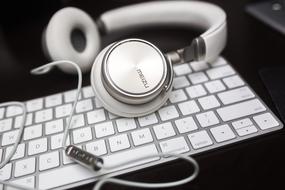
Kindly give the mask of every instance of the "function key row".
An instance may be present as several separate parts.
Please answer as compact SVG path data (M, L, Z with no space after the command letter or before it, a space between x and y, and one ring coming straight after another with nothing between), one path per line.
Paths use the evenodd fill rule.
M230 89L239 87L244 86L245 83L242 80L239 76L235 75L228 77L221 80L219 79L203 83L204 84L198 84L190 86L190 83L185 76L182 76L174 78L173 84L174 90L182 90L182 88L186 88L187 92L189 92L189 94L190 98L194 98L206 95L207 93L208 92L212 94L224 91L227 89L226 86Z
M61 105L65 103L71 103L75 100L76 90L66 92L62 93L48 96L44 98L40 98L32 100L26 102L26 107L28 112L32 112L36 111ZM11 117L22 114L22 108L18 106L10 106L7 108L0 108L0 119L4 118L4 116L9 117ZM86 87L82 88L82 91L84 98L89 98L94 97L94 94L92 89L91 86ZM96 98L95 102L97 108L102 107ZM80 94L80 96L80 101L82 98ZM87 106L86 103L85 106ZM77 111L80 112L80 110Z
M40 109L52 107L60 105L64 103L68 103L73 102L76 96L76 90L70 90L72 91L68 91L61 94L57 94L48 96L44 98L34 99L36 100L31 100L27 102L27 110L30 112L40 110ZM91 86L87 86L89 87L83 87L82 89L83 97L86 98L94 97L94 94L92 90ZM81 100L82 98L81 93L79 99ZM44 105L45 102L45 107Z
M176 65L174 65L174 71L176 76L185 75L193 72L192 71L192 70L196 72L203 71L208 69L211 67L216 67L224 65L227 65L227 61L223 58L219 57L219 58L211 63L208 63L204 61L193 61L193 62Z

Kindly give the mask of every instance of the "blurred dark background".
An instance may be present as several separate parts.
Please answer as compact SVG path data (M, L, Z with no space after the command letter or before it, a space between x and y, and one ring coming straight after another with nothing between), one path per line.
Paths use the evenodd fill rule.
M73 81L74 77L63 74L59 71L55 71L48 76L35 77L29 74L30 69L48 62L43 53L41 43L41 36L43 31L51 16L59 9L66 6L76 6L88 12L91 16L95 18L103 12L110 9L132 3L141 2L141 0L86 0L82 1L78 0L42 0L40 1L32 0L30 1L9 1L1 2L0 9L0 85L1 89L0 102L11 100L25 100L73 88L75 87ZM223 54L237 69L263 98L266 99L261 82L259 84L258 70L262 67L269 67L281 65L283 56L285 39L282 35L248 15L245 11L245 6L252 1L244 0L233 1L221 0L210 0L225 9L228 17L228 42ZM163 27L165 28L148 28L129 34L127 33L119 35L114 34L103 37L103 42L102 47L108 44L114 40L123 39L129 37L140 37L150 41L158 45L163 51L172 50L187 45L197 34L195 31L183 28ZM88 73L84 80L86 85L90 83Z
M29 74L30 69L48 62L42 51L41 44L41 35L50 18L56 10L66 6L73 6L81 8L95 18L103 12L110 9L128 4L142 2L138 0L61 0L43 0L39 1L34 0L30 1L1 1L0 7L0 102L15 100L22 101L75 88L76 84L76 78L56 70L45 76L33 76ZM280 132L254 139L242 144L230 146L217 151L204 153L197 156L199 162L201 166L201 174L194 182L175 189L270 189L284 187L283 181L285 176L283 172L285 168L284 129ZM244 0L211 0L210 2L216 3L226 11L228 18L228 42L223 54L261 97L273 110L277 114L276 110L266 89L260 79L259 73L260 69L284 66L285 36L252 17L245 12L245 6L254 1ZM165 51L173 50L187 45L198 32L183 28L162 27L164 28L147 28L130 34L126 33L121 35L112 34L103 38L102 47L115 40L131 37L137 37L149 40ZM126 179L153 181L171 180L185 176L189 172L186 164L177 161L140 172L125 175ZM89 74L85 74L84 79L84 85L90 85ZM130 189L111 185L106 185L106 189ZM90 185L77 189L91 189Z

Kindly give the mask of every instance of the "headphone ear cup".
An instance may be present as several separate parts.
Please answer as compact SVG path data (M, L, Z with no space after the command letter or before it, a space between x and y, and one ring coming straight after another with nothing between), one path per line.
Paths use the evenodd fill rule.
M86 72L90 70L93 63L100 49L101 40L100 39L100 35L97 27L95 23L91 17L87 13L77 8L69 7L60 10L53 15L48 24L43 34L42 41L43 50L47 56L49 58L54 61L59 60L69 60L74 62L80 66L82 72ZM77 73L72 66L63 64L58 67L66 73Z
M170 89L167 91L162 93L151 101L140 105L124 103L119 101L109 94L104 85L102 78L103 78L102 69L103 62L104 56L109 49L110 49L113 44L106 47L100 52L96 58L92 67L90 79L92 88L96 98L98 99L105 109L114 114L119 116L128 117L138 117L147 115L152 113L156 111L164 105L169 98L172 91L173 83L171 83Z

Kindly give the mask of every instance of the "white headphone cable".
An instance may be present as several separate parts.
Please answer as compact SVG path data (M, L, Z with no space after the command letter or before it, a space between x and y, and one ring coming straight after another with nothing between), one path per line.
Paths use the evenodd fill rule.
M63 150L66 146L66 142L69 129L71 125L71 120L75 110L81 90L82 84L82 73L79 66L73 62L66 60L62 60L58 61L55 61L31 70L31 74L38 75L44 74L49 72L55 65L64 64L69 64L73 65L76 69L78 74L78 84L76 96L70 115L68 121L68 123L65 129L62 144L62 146ZM19 144L24 131L24 127L26 122L26 118L27 112L25 104L20 102L8 102L0 104L0 107L5 107L15 105L22 107L23 112L23 116L21 124L17 138L11 151L9 154L0 165L0 169L1 169L10 161L12 157L15 153ZM26 187L26 186L19 185L12 182L8 182L6 181L0 180L0 184L2 184L16 188L24 190L38 190L38 189Z
M78 77L78 82L76 94L74 102L70 113L68 119L67 124L64 131L64 134L62 142L62 149L65 149L66 147L66 143L68 134L71 124L72 118L74 114L75 109L79 98L82 86L82 73L80 67L75 63L71 61L67 60L58 60L60 61L55 61L39 67L32 70L31 71L32 74L39 75L48 73L54 66L64 64L69 64L73 66L76 69Z
M169 153L159 153L145 156L110 167L104 166L104 164L98 165L101 169L108 170L112 170L119 167L125 166L131 163L138 162L143 160L152 158L157 157L176 157L184 160L192 164L194 168L194 170L192 174L186 178L177 181L162 183L153 183L135 182L126 180L111 178L104 176L99 179L94 187L94 190L99 190L103 184L108 183L113 183L127 186L147 188L165 188L172 187L184 184L189 182L196 178L199 172L199 166L197 162L191 157L186 156L181 154ZM66 127L64 131L64 134L62 142L62 149L66 149L66 142L72 119L79 97L81 91L82 83L82 73L79 66L75 63L71 61L65 60L61 60L59 61L55 61L39 67L32 70L31 73L37 75L44 74L50 71L55 65L64 64L69 64L73 65L76 69L78 74L78 83L76 95L68 120ZM26 108L24 104L20 102L8 102L0 105L0 107L9 106L13 104L21 106L23 109L23 118L18 136L12 150L8 156L0 165L0 169L6 165L14 154L20 142L22 136L25 123L26 119ZM38 190L40 189L31 188L13 183L1 180L0 179L0 183L6 185L25 190Z
M112 178L104 177L100 178L94 187L93 190L100 190L101 186L106 183L113 183L122 185L127 186L145 188L168 188L185 184L193 180L198 176L199 172L199 166L197 162L191 157L186 156L181 154L169 153L156 153L158 154L149 155L135 159L131 161L128 161L124 163L121 163L117 165L110 167L104 167L104 165L102 165L102 169L109 170L110 170L127 165L128 165L133 162L139 162L143 160L148 159L154 158L159 156L163 157L167 157L171 156L172 157L176 157L184 160L188 162L192 165L193 165L194 170L192 174L186 178L179 180L171 182L155 183L135 182L126 180Z
M17 137L15 141L14 145L12 148L12 149L6 158L0 164L0 169L1 169L6 166L6 165L11 159L13 155L14 155L21 140L24 129L25 124L26 122L26 118L27 112L25 104L20 102L5 102L7 103L2 103L1 102L0 107L17 106L21 107L22 109L22 118L20 126ZM18 188L22 188L22 186L21 186L7 182L3 180L0 180L0 184L3 184ZM32 190L34 189L26 188L24 189L28 190Z

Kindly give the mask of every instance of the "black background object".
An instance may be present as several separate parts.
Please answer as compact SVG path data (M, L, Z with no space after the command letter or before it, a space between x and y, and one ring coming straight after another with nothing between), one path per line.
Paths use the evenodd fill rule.
M260 69L260 74L261 78L269 93L281 117L284 123L285 121L285 67L279 67L275 68L265 68L261 70Z
M285 35L285 0L268 0L264 1L258 1L250 4L246 6L246 11L250 14L266 24L270 26L278 31L282 34Z
M74 76L64 74L56 69L52 72L44 76L33 76L29 74L30 69L48 62L41 49L41 34L49 19L55 11L66 5L72 5L83 9L95 18L105 11L129 3L135 3L139 0L84 0L63 1L51 0L43 0L41 1L4 1L11 3L7 5L1 2L0 11L0 52L0 102L19 100L23 101L56 93L75 88L77 83ZM201 167L201 171L197 179L193 182L180 187L170 188L166 190L190 189L197 190L210 190L214 189L227 190L279 189L284 187L285 153L285 138L283 129L272 134L256 138L208 152L195 156ZM250 85L275 113L277 113L269 95L262 82L258 73L261 68L284 66L284 54L285 40L284 36L250 16L244 10L249 0L208 0L221 6L227 12L228 30L228 42L223 54ZM165 27L167 28L148 28L120 36L115 34L103 37L102 47L115 40L122 39L128 37L139 37L152 42L165 51L180 48L188 44L197 33L189 29L181 28ZM184 161L176 161L169 163L124 175L119 177L121 178L138 181L163 182L185 177L192 171ZM106 190L120 189L130 190L134 188L124 187L108 184L102 188ZM89 73L84 76L84 85L90 85ZM73 189L92 190L93 184Z

